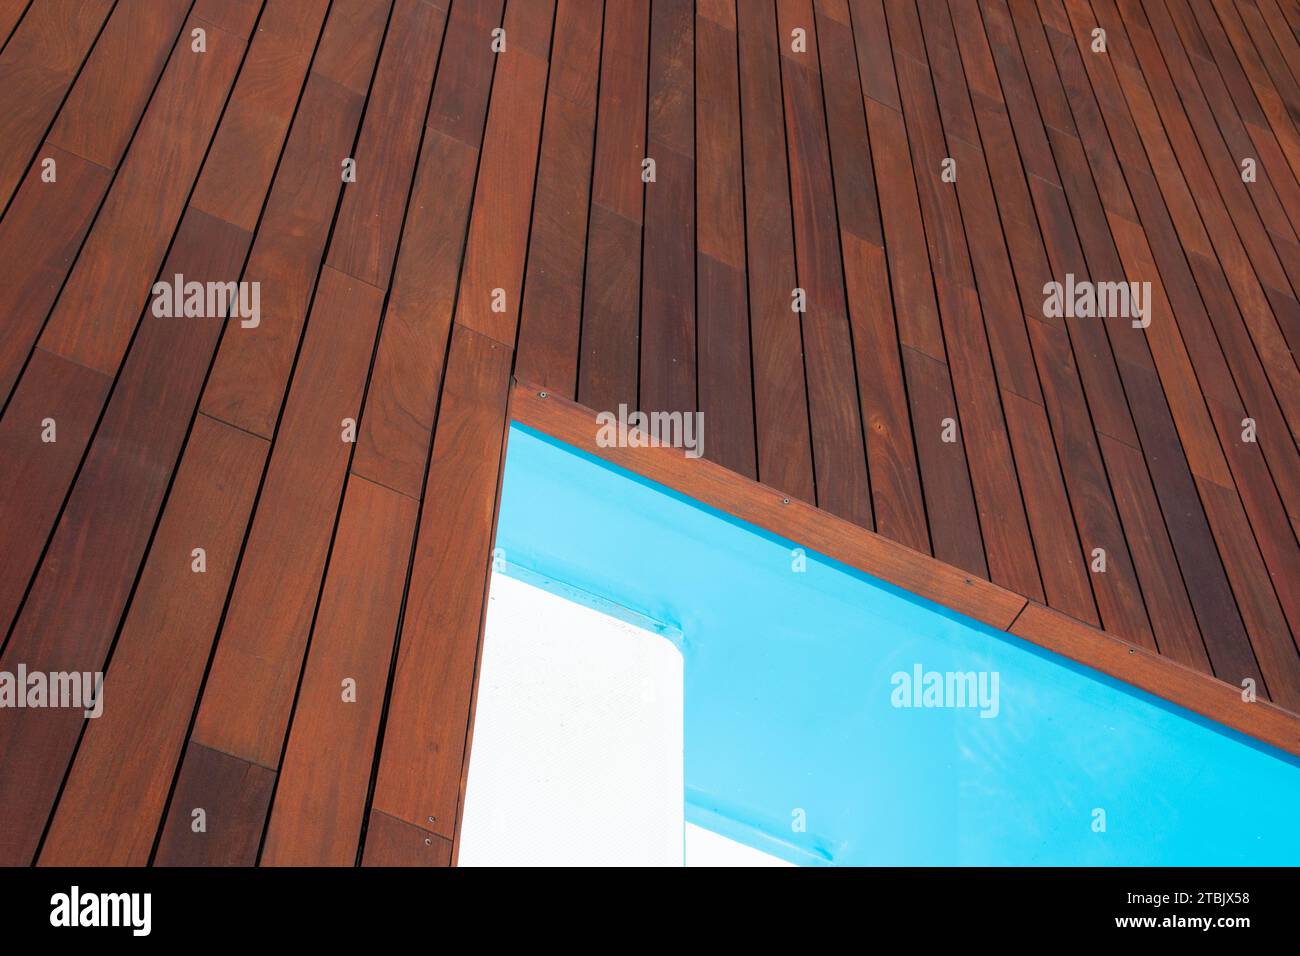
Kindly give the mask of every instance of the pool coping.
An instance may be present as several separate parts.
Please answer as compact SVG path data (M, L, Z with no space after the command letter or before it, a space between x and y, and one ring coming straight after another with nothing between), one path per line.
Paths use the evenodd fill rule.
M1239 689L1014 592L848 522L788 494L734 472L706 458L689 458L682 449L662 446L604 447L597 444L598 424L596 411L541 388L514 380L511 387L508 421L525 425L713 507L951 609L1109 675L1296 756L1300 756L1300 716L1261 698L1247 702Z

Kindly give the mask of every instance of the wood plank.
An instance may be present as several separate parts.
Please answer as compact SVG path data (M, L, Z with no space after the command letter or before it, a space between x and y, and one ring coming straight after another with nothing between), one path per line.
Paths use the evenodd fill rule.
M20 660L33 670L95 672L103 668L186 435L222 321L216 318L191 318L181 321L149 315L125 365L2 659L10 672ZM81 732L81 715L75 711L21 711L0 724L0 752L13 772L0 779L0 814L9 822L0 845L0 859L29 862ZM168 262L178 271L201 282L238 274L250 241L247 233L193 210L186 217ZM42 494L61 500L64 487L42 489Z
M1147 336L1176 423L1194 473L1202 477L1202 488L1211 482L1223 489L1232 488L1229 466L1219 445L1232 449L1235 436L1214 434L1215 428L1206 408L1197 374L1190 366L1189 358L1174 322L1158 325L1156 334ZM1177 240L1162 236L1162 245L1174 250L1172 257L1177 262L1177 245L1191 240L1203 246L1201 223L1188 208L1187 185L1181 178L1158 119L1153 123L1150 115L1156 108L1131 71L1120 70L1116 76L1131 104L1135 120L1146 132L1144 145L1153 152L1152 174L1156 176L1178 231ZM1227 568L1240 601L1249 600L1253 606L1241 610L1248 622L1269 620L1277 605L1270 586L1262 580L1249 580L1262 569L1258 551L1239 551L1243 565ZM1202 379L1212 382L1225 377L1222 359L1206 348L1214 338L1193 333L1190 337L1201 360ZM1233 531L1213 527L1216 537L1245 535L1254 546L1252 535L1240 525L1241 509L1220 501L1212 513L1206 500L1207 511L1233 526ZM1117 233L1122 248L1133 258L1135 248L1143 263L1151 260L1139 233L1122 227ZM1275 637L1248 626L1257 658L1273 658ZM1272 536L1281 525L1281 508L1274 506L1271 518L1256 512L1256 523ZM1160 224L1155 197L1141 191L1138 206ZM1242 648L1227 650L1234 659L1231 673L1250 667ZM1272 549L1268 553L1284 563L1294 549L1290 540L1285 550ZM1094 84L1113 87L1117 81L1105 73L1093 75ZM1194 307L1177 313L1180 321L1196 321L1200 312ZM1206 267L1194 271L1202 275L1217 265L1207 251ZM1249 499L1267 515L1268 503L1257 496ZM1131 61L1133 54L1121 45L1117 50L1122 59ZM1084 13L1071 7L1068 12L1079 22ZM1225 396L1230 386L1220 384L1216 393ZM1237 471L1250 464L1237 457ZM1242 287L1239 276L1233 290L1239 293ZM1115 26L1113 14L1107 9L1108 22ZM1221 638L1206 636L1207 643Z
M377 811L451 839L455 828L488 573L502 449L507 397L511 355L502 345L463 326L455 327L438 428L435 435L425 505L420 520L372 806ZM368 849L367 863L384 862Z
M0 52L23 17L29 7L31 0L0 0Z
M1004 388L1002 399L1027 513L1035 544L1035 551L1048 606L1095 626L1100 624L1088 570L1073 517L1048 417L1042 406Z
M353 865L356 860L399 615L419 508L417 501L358 477L349 481L320 604L279 775L261 859L262 865ZM351 699L345 698L344 683L351 680Z
M191 5L184 0L162 0L156 3L118 3L104 28L52 126L46 142L106 168L115 169L119 165L169 57L179 42L178 34Z
M757 476L756 446L745 227L744 169L737 160L741 155L741 128L738 53L734 3L724 2L714 13L726 22L710 18L708 11L697 8L695 22L695 167L696 203L697 367L699 406L710 431L703 455L752 479ZM522 381L538 382L522 355L515 372Z
M4 404L66 278L113 178L111 171L117 167L169 55L188 6L185 0L166 0L161 4L119 3L90 54L38 155L55 161L58 179L55 183L41 182L42 164L31 165L0 224L0 258L27 263L25 268L0 274L0 313L14 316L14 323L0 344L0 405Z
M641 295L639 406L642 410L690 413L697 411L695 250L696 246L695 117L695 37L692 4L678 0L662 0L652 6L649 76L648 80L647 153L656 162L656 179L646 186Z
M111 179L111 171L49 145L43 152L56 162L59 176L57 183L42 183L40 166L33 164L0 224L0 256L6 262L23 262L25 267L4 270L0 275L0 310L8 319L4 336L0 338L0 408L7 404L15 384L29 359L44 322L83 241Z
M817 505L864 527L874 528L866 456L838 236L835 217L821 212L828 197L834 196L821 83L814 56L815 29L809 9L793 15L807 24L810 51L806 58L782 56L781 65L797 279L806 296L806 311L802 316L804 356L816 480Z
M171 799L170 809L152 864L158 866L250 866L254 864L274 783L273 771L191 741L187 747L184 762L187 772L181 775Z
M6 147L0 155L0 210L6 208L14 192L113 7L112 0L51 0L35 5L22 20L0 55L0 138Z
M1048 414L1058 441L1059 455L1099 610L1103 628L1134 643L1153 648L1154 639L1100 451L1097 438L1088 421L1088 407L1077 377L1067 333L1034 319L1028 325L1040 369ZM1105 552L1105 572L1091 571L1098 547Z
M971 487L965 449L967 439L961 428L959 410L952 394L950 372L945 364L918 350L906 346L902 349L903 365L908 384L909 397L914 406L913 423L935 557L986 579L988 571L977 512Z
M394 818L378 810L372 810L369 816L363 861L365 866L450 866L452 861L452 842L437 834Z
M39 857L40 865L96 865L141 866L148 864L228 590L268 448L263 440L201 415L197 419L165 510L115 648L104 686L105 704L102 716L88 723ZM195 574L191 550L203 548L205 571Z
M269 291L293 285L292 277L305 267L309 268L307 283L318 267L324 243L324 230L334 209L332 203L315 214L322 225L314 247L311 242L312 230L304 228L310 221L312 205L299 204L297 177L318 162L310 151L294 148L316 144L320 126L328 129L332 120L347 125L347 135L350 140L359 121L360 103L355 97L347 96L341 104L332 97L314 98L309 90L290 138L290 149L280 168L280 175L245 275L266 282ZM130 853L133 861L140 862L139 853L147 860L186 733L216 628L215 616L204 626L202 613L186 617L186 623L197 628L186 642L181 636L168 633L168 654L192 646L197 659L188 658L181 663L190 668L186 677L173 675L182 686L188 678L193 689L185 696L176 695L171 680L157 682L175 708L169 714L163 705L150 705L145 712L146 733L174 740L174 746L147 750L147 754L129 753L131 766L136 774L130 781L123 779L114 787L114 794L136 811L129 819L120 821L115 831L130 845L113 844L104 848L107 853ZM188 449L179 469L182 476L194 469L230 481L245 468L255 489L266 459L267 446L236 429L228 430L243 437L239 465L216 469L205 453L204 436L214 429L227 429L201 415L195 436L197 444ZM282 50L314 46L311 30L319 27L319 17L304 31L259 34L252 56L287 63L289 71L283 81L293 84L300 83L307 65L294 57L282 57ZM191 509L183 496L170 501L160 527L160 536L173 527L178 535L204 535L202 508ZM252 506L252 488L247 497L237 501L222 498L221 527L237 537L228 556L232 562L245 533ZM168 658L149 644L157 633L149 620L143 626L144 637L138 637L129 620L118 647L117 661L124 655L129 662L136 642L144 641L147 655ZM141 729L128 721L121 735L111 736L103 747L106 755L90 765L94 768L122 759L118 744L130 751ZM219 590L215 614L221 613L228 590L228 577ZM294 103L282 103L280 122L288 124ZM311 82L311 90L336 86L319 76ZM87 788L103 787L91 769ZM206 366L216 340L212 340L201 359ZM222 222L196 212L199 221ZM267 297L271 305L280 302L274 292ZM139 702L148 703L150 698L143 693ZM242 84L236 88L235 97L241 97ZM192 408L192 396L184 407ZM175 320L160 320L175 325ZM102 810L103 800L95 805ZM238 152L226 154L238 158Z
M282 169L293 171L280 177L264 215L264 223L286 223L295 215L299 221L296 229L262 227L258 240L266 244L266 252L250 262L249 277L262 283L262 318L256 329L233 328L223 339L203 396L203 412L269 440L274 434L308 312L321 270L321 261L341 188L335 156L351 148L361 116L363 98L314 72L298 109L305 121L293 131L281 161ZM368 37L377 50L379 34Z
M289 4L269 2L223 118L220 131L213 143L202 174L190 201L192 206L252 233L256 229L266 196L265 184L270 182L289 131L289 122L298 103L328 6L327 0L311 0Z
M0 470L0 506L5 520L0 521L0 632L7 636L38 564L69 487L95 428L112 382L108 377L37 348L33 354L21 384L0 423L0 448L4 449L6 467ZM54 423L53 442L42 441L46 418Z
M940 170L950 151L946 144L928 64L896 55L896 65L918 187L953 386L964 428L979 439L967 443L967 457L991 579L1025 596L1041 600L1044 594L1036 565L1024 559L1033 549L1003 412L961 213L954 190L941 179ZM912 1L891 4L890 29L911 35L925 57L921 25Z
M426 125L477 150L481 144L492 79L498 59L491 49L491 31L502 25L503 0L484 0L477 4L453 4L447 30L448 36L459 38L457 44L448 46L448 53L458 53L441 63Z
M488 87L492 81L490 46L482 43L482 13L458 15L469 8L454 8L447 30L446 49L434 87L430 118L456 110L462 135L471 127L478 131L473 146L430 125L425 135L367 400L352 471L418 500L423 494L426 466L456 299L481 142L486 123ZM471 90L464 85L466 76L480 76L482 90ZM487 70L470 69L466 61L489 60Z
M421 494L451 324L478 152L438 131L428 130L426 137L367 399L351 471L418 499Z
M604 3L599 19L583 0L560 0L556 8L556 19L532 214L532 233L528 246L515 368L528 379L572 399L576 393L585 252L595 140L596 84L600 72Z
M779 58L772 11L761 4L737 4L738 53L748 278L753 364L754 407L759 480L807 503L816 500L801 326L798 315L792 312L792 293L796 282Z
M650 29L648 1L607 4L603 38L591 202L585 268L578 395L585 403L612 410L620 405L637 406L639 303L644 188L640 175L646 148L647 71Z
M374 288L326 266L268 468L191 739L263 767L277 768L330 546L351 451L341 434L342 419L358 417L383 297Z
M235 78L244 50L244 41L215 27L208 28L207 53L190 53L189 28L201 23L191 16L176 47L120 171L39 341L46 350L111 375L119 366L167 249Z
M860 171L873 168L848 6L818 2L817 27L843 266L866 445L876 530L915 549L928 552L930 544L898 344L875 178Z
M408 198L437 63L444 31L446 11L421 0L397 0L370 96L355 156L356 182L347 183L326 262L333 268L380 289L387 289Z
M548 67L546 58L530 52L529 47L548 48L555 4L549 0L525 6L508 5L505 20L507 48L499 55L492 91L461 278L455 321L488 336L513 350L519 314Z

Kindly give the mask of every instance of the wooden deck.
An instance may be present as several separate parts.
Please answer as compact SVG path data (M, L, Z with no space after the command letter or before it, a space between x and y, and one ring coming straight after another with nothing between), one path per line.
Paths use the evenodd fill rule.
M899 577L952 604L1083 659L1137 659L1232 702L1246 679L1282 710L1300 710L1300 7L1295 0L240 0L0 0L0 672L104 671L104 716L67 709L0 709L0 864L431 864L451 862L465 772L487 569L512 381L587 408L703 411L709 487L769 488L806 509L810 541L887 558ZM259 283L260 322L153 314L150 287L180 273L187 281ZM1044 285L1077 282L1150 282L1149 320L1047 315Z

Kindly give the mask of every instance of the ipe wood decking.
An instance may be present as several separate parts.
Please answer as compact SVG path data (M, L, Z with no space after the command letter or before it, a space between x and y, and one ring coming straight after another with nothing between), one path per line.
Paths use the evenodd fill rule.
M747 510L757 482L796 504L809 540L869 558L900 583L1084 660L1139 662L1133 681L1177 699L1209 695L1223 720L1246 680L1281 709L1300 713L1300 299L1300 7L1292 0L777 0L0 0L0 671L104 671L104 715L89 721L77 710L0 708L0 864L449 864L463 786L501 456L511 395L546 394L590 409L704 412L705 498ZM155 315L150 287L174 279L260 284L260 320ZM1143 316L1044 309L1051 284L1144 283ZM1286 745L1272 708L1246 730Z

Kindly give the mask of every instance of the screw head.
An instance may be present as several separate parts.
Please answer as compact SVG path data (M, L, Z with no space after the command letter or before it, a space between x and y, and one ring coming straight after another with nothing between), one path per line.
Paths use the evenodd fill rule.
M787 506L790 502L790 498L783 498L782 500L782 504Z
M548 393L544 391L538 391L538 397L544 399L548 397Z

